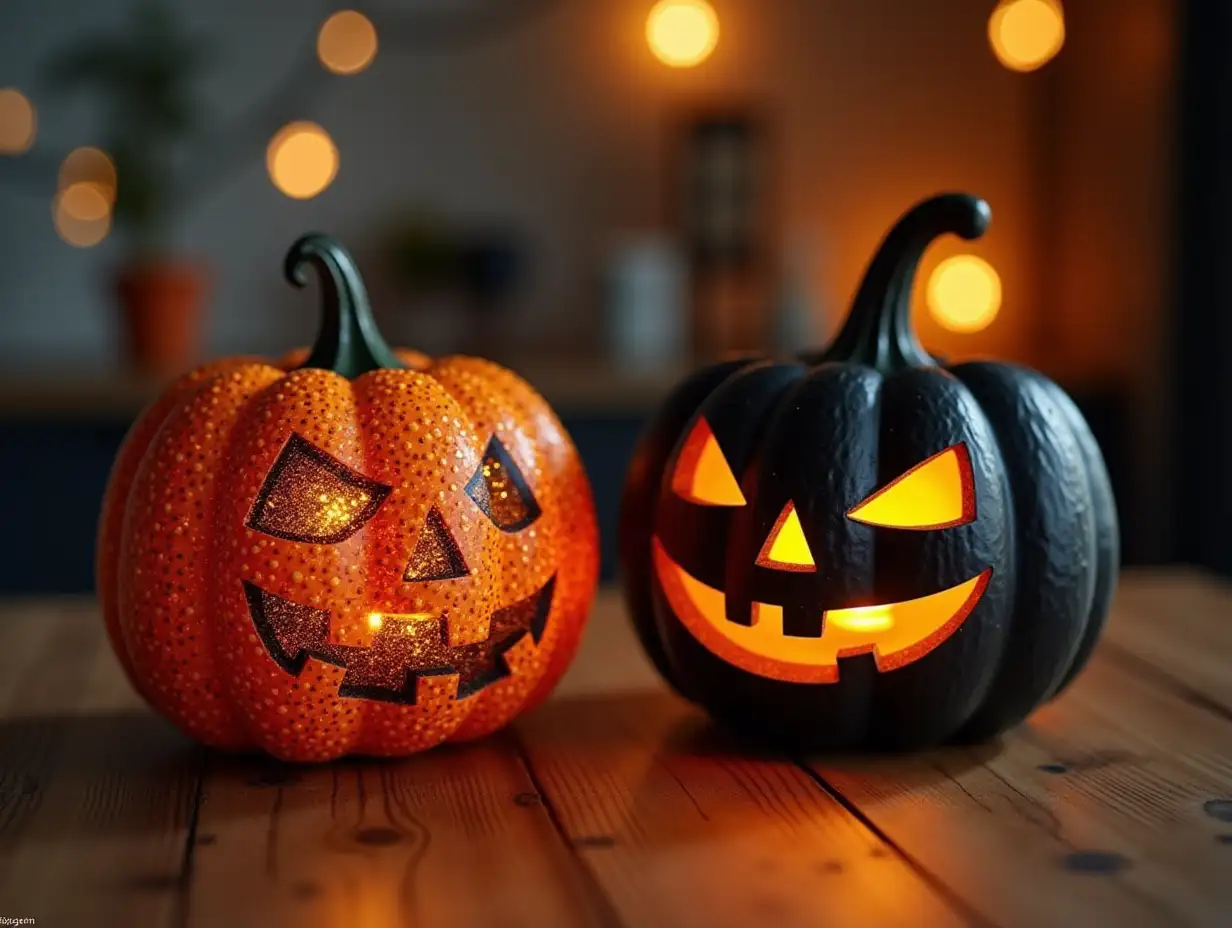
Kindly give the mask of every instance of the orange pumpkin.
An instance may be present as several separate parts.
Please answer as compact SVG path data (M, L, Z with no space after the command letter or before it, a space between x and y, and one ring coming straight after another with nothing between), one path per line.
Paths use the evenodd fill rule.
M103 506L97 560L99 593L111 642L133 685L150 704L193 738L223 750L259 748L285 760L320 761L348 754L405 755L440 743L482 737L545 698L576 650L598 576L597 528L590 486L572 443L547 403L517 376L489 361L470 357L430 358L388 348L376 331L358 272L346 251L328 236L309 235L287 254L286 276L302 287L308 263L316 266L323 282L325 321L316 344L303 364L234 357L203 366L174 383L134 424L115 462Z

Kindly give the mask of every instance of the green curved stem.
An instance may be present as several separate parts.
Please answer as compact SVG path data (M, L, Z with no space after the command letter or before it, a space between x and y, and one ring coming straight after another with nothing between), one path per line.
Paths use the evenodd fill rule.
M351 380L371 370L404 367L380 334L371 313L368 297L359 271L348 251L333 237L318 233L310 233L300 238L289 250L284 263L284 275L293 286L302 287L307 283L306 265L316 266L322 286L322 324L316 341L307 359L301 367L329 369Z
M883 241L866 272L848 317L839 333L826 349L807 359L810 363L841 361L865 364L883 372L910 366L923 366L935 363L919 342L911 324L910 307L913 285L920 260L927 247L942 234L953 233L969 241L978 238L986 231L992 213L985 201L969 194L947 193L922 201L901 217Z

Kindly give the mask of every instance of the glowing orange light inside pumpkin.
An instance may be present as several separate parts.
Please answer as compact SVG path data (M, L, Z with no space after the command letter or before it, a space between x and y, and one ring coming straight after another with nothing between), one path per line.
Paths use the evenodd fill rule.
M965 444L958 444L930 457L872 495L848 512L848 518L869 525L919 530L932 530L966 524L975 520L975 503L973 477L969 456Z
M700 417L682 447L672 481L672 490L683 498L702 505L742 507L746 502L735 476L705 419Z
M824 611L821 636L805 637L784 634L784 611L782 606L753 601L750 626L728 620L726 593L700 582L670 557L657 537L651 543L655 569L673 612L708 650L737 667L768 678L800 683L831 683L839 680L839 659L872 653L878 670L884 672L914 662L940 645L961 626L982 597L992 574L991 568L957 585L926 596L900 602Z
M878 632L887 630L894 625L893 605L875 605L828 611L825 618L832 626L855 632Z
M370 628L375 631L380 629L383 626L384 620L382 615L378 613L370 613L367 617L367 621Z
M780 515L769 535L757 559L757 563L763 566L796 571L813 571L817 568L814 559L805 537L801 523L793 503L789 502Z

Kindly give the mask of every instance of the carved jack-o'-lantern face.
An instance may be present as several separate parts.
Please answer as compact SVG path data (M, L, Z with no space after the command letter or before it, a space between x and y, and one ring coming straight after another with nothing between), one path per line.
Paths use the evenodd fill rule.
M914 206L891 229L869 266L846 321L829 346L788 359L735 358L699 370L676 386L651 420L634 456L622 501L620 536L624 586L634 626L649 657L671 685L731 728L811 748L906 748L987 737L1023 719L1035 707L1061 690L1084 665L1099 637L1117 571L1117 520L1111 488L1097 443L1073 402L1054 383L1026 368L994 362L939 363L922 348L911 326L912 284L918 262L931 240L944 232L976 239L989 224L988 204L964 194L942 194Z
M922 657L955 632L977 604L990 578L991 568L945 589L907 600L837 608L803 605L804 621L786 625L783 603L751 599L747 613L730 609L724 589L704 583L670 555L658 535L653 542L654 565L669 605L692 634L714 653L744 670L784 681L825 683L839 680L839 659L871 653L879 671L894 669ZM845 518L860 524L915 531L936 531L970 524L977 519L974 481L967 444L960 442L932 455L846 510ZM742 490L707 420L699 416L682 445L670 473L670 492L691 505L732 509L748 505ZM816 574L820 568L793 500L788 497L758 549L753 568L766 573L772 589L773 573ZM807 590L807 584L797 584L786 591Z
M295 243L285 266L291 281L303 285L309 264L321 273L325 316L312 351L278 362L229 358L183 376L135 424L115 464L103 510L98 557L100 598L114 648L138 693L191 736L222 750L260 748L289 761L325 760L349 754L406 755L445 741L480 738L547 697L575 650L597 580L599 542L589 484L572 442L545 400L516 375L484 359L457 356L434 359L385 345L374 325L357 270L343 248L326 236L310 235Z
M509 605L498 607L487 618L487 633L480 640L465 640L466 624L451 623L445 610L408 612L365 611L351 643L338 637L346 632L345 623L332 627L333 611L275 595L249 579L243 582L251 617L270 656L285 672L298 677L310 657L346 669L338 688L338 695L414 704L418 679L430 676L457 675L457 699L465 699L510 674L504 654L528 638L537 645L543 635L552 602L555 572L533 593ZM394 488L354 471L296 433L291 435L265 479L245 523L256 532L304 545L338 545L355 535L380 509ZM495 436L463 492L469 503L501 533L516 535L536 522L542 512L519 467ZM406 585L443 584L472 577L468 560L438 504L428 508L399 579Z

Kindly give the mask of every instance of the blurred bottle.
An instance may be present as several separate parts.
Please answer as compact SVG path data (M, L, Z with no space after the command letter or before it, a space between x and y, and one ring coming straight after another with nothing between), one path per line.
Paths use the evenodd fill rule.
M688 308L688 276L686 262L678 246L667 236L646 235L627 239L617 244L609 260L605 283L605 315L608 346L614 362L621 369L642 373L671 368L682 360L687 340L686 323Z

